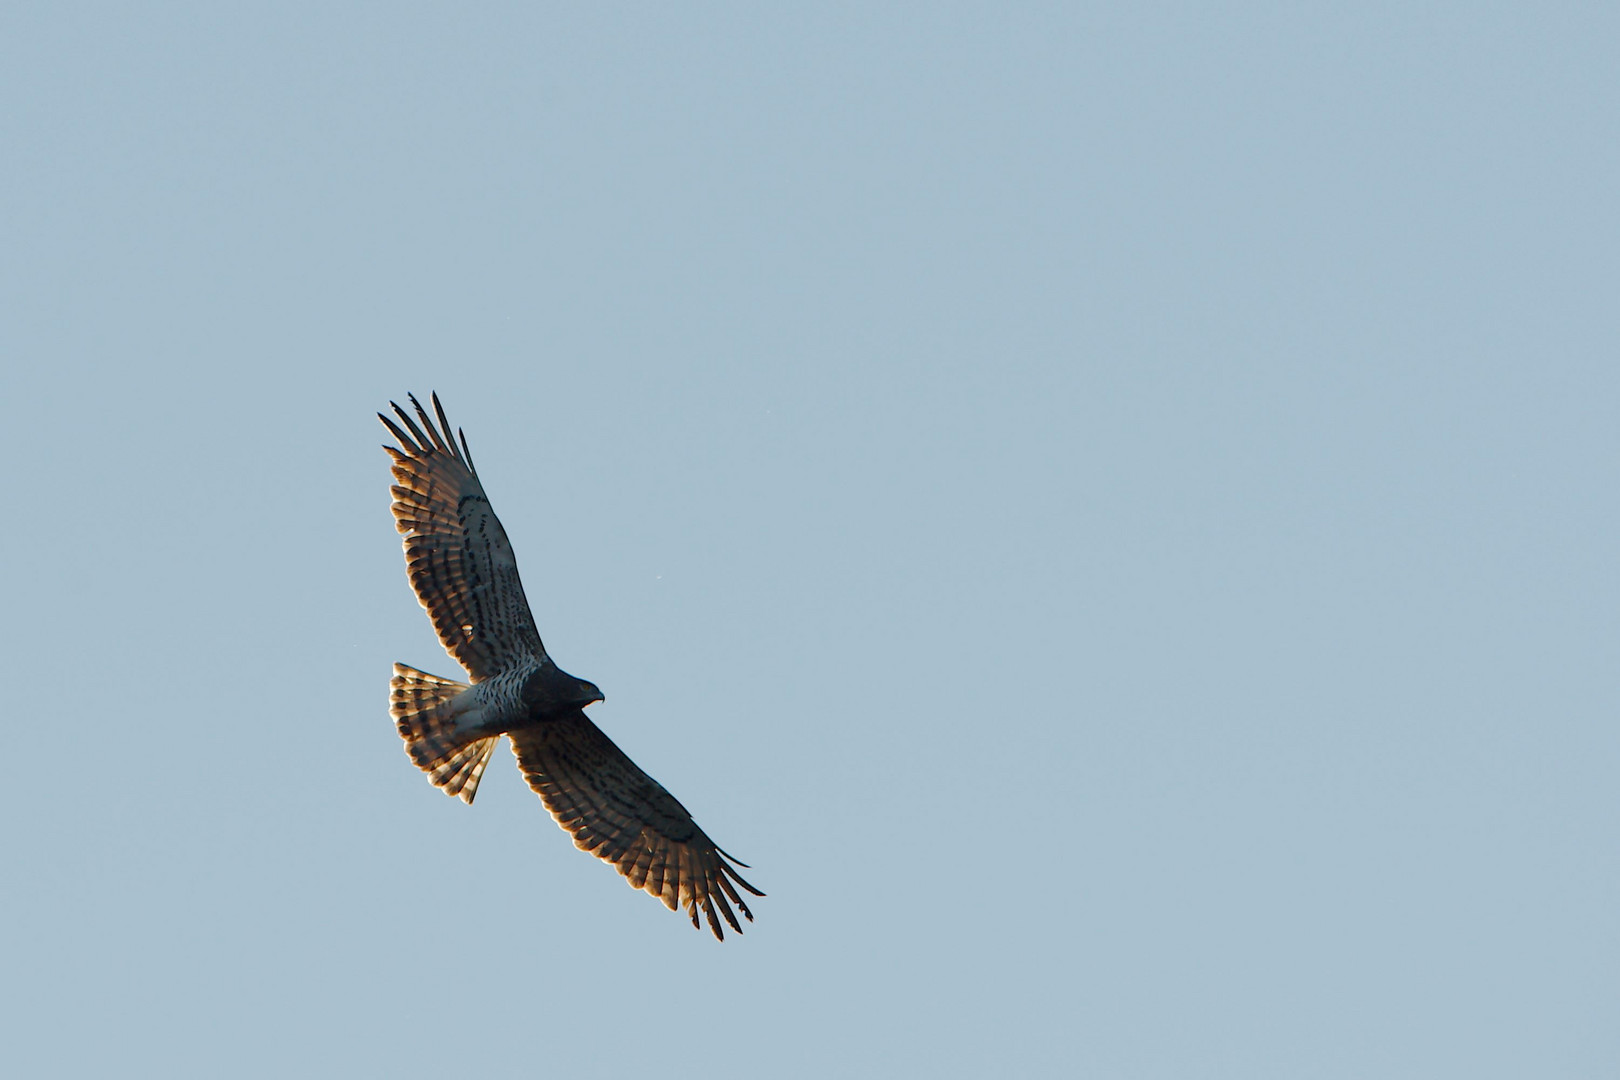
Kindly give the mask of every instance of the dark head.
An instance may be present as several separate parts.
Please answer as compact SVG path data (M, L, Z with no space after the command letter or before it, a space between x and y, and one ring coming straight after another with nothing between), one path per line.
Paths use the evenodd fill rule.
M605 697L597 686L589 681L575 679L577 700L581 708L592 703L605 701Z
M604 701L604 697L599 688L589 681L579 679L563 671L547 658L540 669L526 680L522 693L523 701L536 713L559 712L582 708L594 702Z

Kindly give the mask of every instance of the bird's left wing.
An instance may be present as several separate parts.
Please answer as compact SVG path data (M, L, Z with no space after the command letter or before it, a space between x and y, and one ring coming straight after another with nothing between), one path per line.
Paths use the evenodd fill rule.
M544 649L522 587L511 546L474 470L463 434L459 449L436 393L431 397L437 424L413 395L409 396L421 426L402 408L391 402L400 424L378 413L401 447L384 446L393 459L392 509L398 531L402 533L411 584L422 606L427 610L445 648L477 682L526 660L544 658Z
M742 865L718 848L672 795L636 765L580 711L568 716L510 732L514 752L527 782L541 798L560 826L573 836L577 847L615 865L634 887L658 897L672 911L683 905L696 928L701 908L715 937L724 940L717 912L734 931L742 933L731 903L750 921L754 918L734 885L757 897L765 895L740 877L732 865Z

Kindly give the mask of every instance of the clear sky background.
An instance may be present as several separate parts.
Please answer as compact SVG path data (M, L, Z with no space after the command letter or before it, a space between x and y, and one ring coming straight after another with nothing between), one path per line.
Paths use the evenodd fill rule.
M1611 4L1023 5L6 5L0 8L0 375L12 463L0 556L7 733L0 1034L18 1076L1604 1077L1620 1071L1620 829L1615 542L1620 455L1620 18ZM607 693L593 715L768 891L747 934L719 945L572 848L500 750L473 809L442 796L407 761L385 710L391 661L457 676L406 585L376 410L435 388L468 436L553 655Z

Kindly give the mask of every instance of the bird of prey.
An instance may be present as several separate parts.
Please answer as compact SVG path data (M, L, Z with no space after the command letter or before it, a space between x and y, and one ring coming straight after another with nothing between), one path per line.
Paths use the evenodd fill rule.
M393 460L392 512L403 541L410 582L447 652L466 670L470 685L395 663L391 683L391 713L411 759L441 790L470 804L500 736L509 736L522 775L577 847L613 864L631 885L658 898L673 911L683 906L696 928L701 910L717 940L725 938L719 918L740 934L732 903L751 922L753 917L737 889L764 896L733 869L743 865L714 844L679 801L629 759L584 713L584 707L604 699L596 685L563 672L546 653L525 597L512 550L474 468L463 432L458 446L436 393L432 396L433 416L411 395L416 418L391 401L396 420L377 414L400 445L384 447Z

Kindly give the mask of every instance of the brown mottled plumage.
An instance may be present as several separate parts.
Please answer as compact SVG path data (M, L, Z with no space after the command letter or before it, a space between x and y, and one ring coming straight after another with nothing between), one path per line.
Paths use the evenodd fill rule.
M695 927L701 910L716 938L724 939L720 920L741 933L732 904L750 921L753 917L736 887L756 896L765 895L742 879L732 865L743 866L716 846L674 797L638 767L584 715L583 707L603 697L595 685L562 672L546 654L523 591L511 547L476 474L463 434L458 446L436 394L432 396L433 416L411 395L416 417L391 402L400 423L378 413L401 447L384 447L393 459L393 515L402 534L411 584L447 651L467 670L471 684L443 679L396 662L391 683L391 711L410 757L438 787L470 804L499 737L509 736L525 779L578 847L616 866L632 885L659 898L672 910L684 906Z

